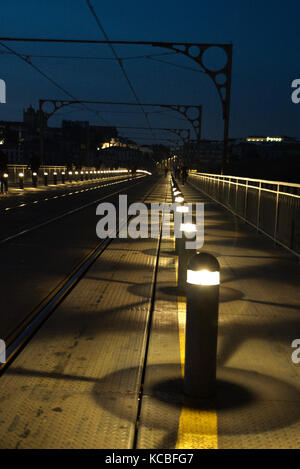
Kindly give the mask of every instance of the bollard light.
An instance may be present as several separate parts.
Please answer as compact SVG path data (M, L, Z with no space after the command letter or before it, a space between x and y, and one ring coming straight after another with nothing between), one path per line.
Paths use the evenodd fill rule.
M44 185L47 186L48 184L48 172L44 172Z
M214 285L219 285L220 283L220 272L218 271L210 271L206 269L204 269L197 271L192 270L188 269L187 272L187 283L195 285L207 286Z
M193 255L195 251L186 248L186 242L189 238L188 237L189 234L197 233L197 225L190 223L181 223L180 227L179 229L181 233L181 237L176 237L175 244L175 251L178 256L178 274L177 279L178 283L178 287L180 291L185 292L186 288L186 272L188 261L191 255Z
M37 187L37 174L38 173L34 172L32 174L32 179L33 187Z
M8 173L4 173L3 175L3 179L4 187L5 192L8 192L8 177L9 177ZM1 188L1 193L3 190L1 186Z
M176 208L176 212L181 213L187 213L189 212L189 208L190 207L181 205L177 207Z
M20 172L18 176L19 176L19 187L20 189L24 189L24 173Z
M183 232L189 233L193 233L197 231L197 226L195 224L189 223L181 223L180 226L180 231Z
M62 180L62 184L65 184L65 173L66 172L62 171L61 176Z
M57 172L53 172L53 179L54 185L57 185Z
M186 308L186 334L185 357L184 391L187 395L198 398L206 398L211 397L215 394L216 388L217 344L220 274L220 267L216 258L208 253L202 252L194 255L189 261L187 269Z

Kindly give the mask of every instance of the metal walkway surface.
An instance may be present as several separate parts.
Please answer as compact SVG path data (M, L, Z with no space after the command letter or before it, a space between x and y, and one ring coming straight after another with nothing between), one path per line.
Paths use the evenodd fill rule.
M198 401L185 397L182 392L185 328L185 298L178 295L176 287L177 261L174 251L174 238L152 239L117 239L112 242L10 366L0 379L0 448L202 449L233 448L300 448L300 366L292 362L292 341L300 336L299 318L300 310L300 265L296 259L187 184L180 186L187 202L205 202L205 239L203 249L215 255L221 264L221 292L218 353L218 392L215 400ZM169 181L163 178L149 196L147 202L171 202Z
M206 197L193 187L188 184L180 186L187 202L205 202L205 237L203 249L215 255L221 266L221 281L218 349L218 393L216 401L211 404L210 412L215 413L216 432L215 446L219 448L300 448L300 364L293 363L292 354L294 350L291 346L293 339L300 339L300 265L297 258L262 235L229 212Z
M147 335L158 239L115 239L108 247L90 269L86 275L42 327L7 370L0 379L0 448L132 448L135 432L139 396ZM167 184L154 187L154 193L147 198L145 202L164 201ZM133 369L133 373L126 373L126 369Z

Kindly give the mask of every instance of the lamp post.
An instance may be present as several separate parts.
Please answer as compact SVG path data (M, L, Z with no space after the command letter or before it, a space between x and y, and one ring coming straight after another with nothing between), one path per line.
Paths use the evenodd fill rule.
M202 252L194 255L189 261L187 269L186 308L186 332L185 355L184 392L191 397L203 398L211 397L215 394L216 388L217 337L218 333L218 318L219 296L220 274L220 267L216 258L208 253Z

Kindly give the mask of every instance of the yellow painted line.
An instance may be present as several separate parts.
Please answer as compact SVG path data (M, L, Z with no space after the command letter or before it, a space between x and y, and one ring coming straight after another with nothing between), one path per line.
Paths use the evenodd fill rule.
M203 409L199 410L183 406L181 410L178 429L177 438L175 449L218 449L218 437L217 416L217 412L208 405L208 410ZM180 353L182 378L184 376L185 350L185 335L186 313L186 298L183 296L177 296L179 336ZM177 285L178 271L178 259L176 256L176 283Z

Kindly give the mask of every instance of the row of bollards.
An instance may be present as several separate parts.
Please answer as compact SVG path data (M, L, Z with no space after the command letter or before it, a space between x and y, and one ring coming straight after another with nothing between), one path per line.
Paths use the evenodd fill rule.
M178 290L186 295L186 323L185 346L184 385L184 393L195 398L206 398L214 396L216 388L217 348L220 269L217 259L211 254L204 252L197 252L186 249L187 236L196 231L196 225L181 223L180 228L181 237L175 237L175 250L178 257ZM172 175L171 181L172 191L172 201L180 204L176 210L183 212L189 209L183 205L184 199L175 180Z
M78 172L78 171L73 172L71 171L67 172L63 171L59 173L62 182L60 183L65 184L66 180L69 182L78 181L82 181L86 180L93 179L101 172L99 171L82 171ZM18 183L20 189L24 189L24 173L20 172L18 175ZM38 184L38 176L37 172L32 172L32 186L36 188ZM43 181L45 186L48 186L49 180L49 174L45 171L43 174ZM53 179L53 184L56 185L58 184L58 175L57 171L52 173ZM8 178L8 174L5 174L4 177Z

